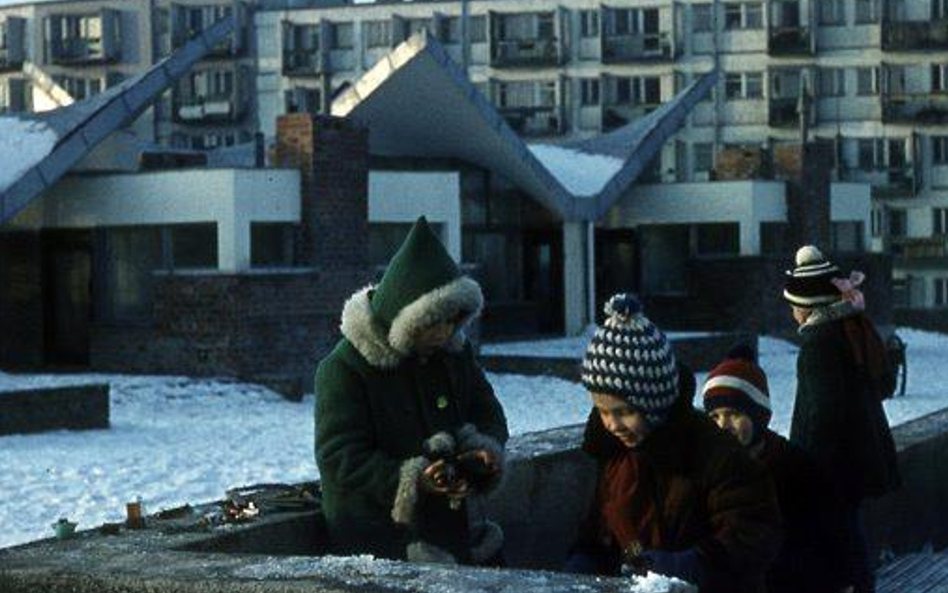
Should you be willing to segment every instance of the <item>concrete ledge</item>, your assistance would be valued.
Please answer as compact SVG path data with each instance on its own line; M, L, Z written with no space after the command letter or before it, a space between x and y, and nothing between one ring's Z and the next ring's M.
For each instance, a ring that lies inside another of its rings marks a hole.
M78 430L109 428L109 384L93 384L63 387L0 391L0 435L23 433L32 433L59 429Z
M756 350L758 346L757 334L742 332L727 332L691 337L673 337L671 341L677 357L696 372L708 372L721 361L729 350L740 341L746 343ZM575 357L506 355L481 355L479 360L483 368L491 372L527 375L543 375L554 376L571 381L579 381L582 352L577 352Z

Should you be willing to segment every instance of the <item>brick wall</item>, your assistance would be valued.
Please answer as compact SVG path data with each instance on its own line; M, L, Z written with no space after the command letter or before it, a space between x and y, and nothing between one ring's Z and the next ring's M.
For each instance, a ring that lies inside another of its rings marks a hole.
M44 335L41 254L39 233L33 232L0 233L0 329L0 367L7 369L22 369L39 367L43 362Z
M158 276L156 288L154 323L150 327L128 328L94 326L92 334L91 360L94 367L101 370L183 374L202 376L226 376L267 384L288 395L295 396L312 389L311 382L317 361L328 353L340 336L338 329L340 315L345 298L370 280L365 272L297 270L267 273L233 274L179 274Z
M366 268L368 261L366 245L368 233L368 131L344 119L296 113L279 116L277 123L277 137L275 159L279 166L298 167L301 172L301 215L302 225L297 240L297 261L306 265L317 265L322 269Z

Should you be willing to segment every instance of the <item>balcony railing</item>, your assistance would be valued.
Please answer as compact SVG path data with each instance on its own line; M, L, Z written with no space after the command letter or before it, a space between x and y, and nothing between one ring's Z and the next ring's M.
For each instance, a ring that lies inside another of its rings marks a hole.
M106 55L101 38L66 38L61 40L58 48L54 53L52 57L54 63L59 64L72 64L109 61L110 57Z
M885 167L876 168L871 170L845 167L840 169L839 176L841 181L867 183L871 185L872 197L879 199L897 199L912 198L917 194L915 173L912 165L908 164L903 166Z
M671 36L667 31L662 33L626 35L604 36L602 43L602 62L607 63L620 63L625 62L669 60L673 58Z
M882 120L887 123L914 123L935 124L948 123L948 94L941 94L933 92L920 94L887 94L882 97Z
M491 66L527 66L556 65L559 60L558 42L556 38L539 38L535 39L513 40L495 40Z
M325 73L325 61L320 53L315 50L284 50L283 55L283 64L282 68L284 75L297 76L317 76Z
M239 121L245 113L245 105L243 100L233 94L217 94L219 95L196 96L181 96L175 97L173 112L175 121L179 123L192 124L202 124L214 122L232 122Z
M519 135L525 137L542 137L558 135L562 133L562 127L557 108L550 106L525 106L523 107L505 107L499 108L499 112L513 130Z
M908 237L900 236L898 237L890 237L887 239L890 252L904 259L935 259L948 257L948 242L944 236L920 237Z
M791 27L775 27L771 29L768 40L768 53L771 55L808 55L812 53L812 32L808 27L796 26Z
M888 51L919 51L948 49L948 18L930 21L887 21L881 29L882 35L882 49Z
M769 101L768 122L771 127L792 127L800 125L799 103L799 99L795 97L786 97L782 98L771 98ZM808 122L813 125L815 117L815 110L811 104L808 116Z

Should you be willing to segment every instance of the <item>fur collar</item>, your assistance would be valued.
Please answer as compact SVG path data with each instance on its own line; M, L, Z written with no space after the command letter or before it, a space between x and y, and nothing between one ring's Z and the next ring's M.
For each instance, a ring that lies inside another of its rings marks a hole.
M828 323L856 315L860 312L848 301L838 301L838 302L825 306L814 308L804 324L799 327L798 332L803 334Z
M397 366L407 357L414 353L415 339L418 330L440 320L454 318L461 310L470 312L445 348L449 351L456 352L463 350L466 340L463 328L480 313L483 303L483 297L479 285L471 278L461 277L446 285L426 293L400 311L388 332L374 317L370 302L374 285L367 286L353 294L344 305L340 329L342 333L371 366L389 370Z

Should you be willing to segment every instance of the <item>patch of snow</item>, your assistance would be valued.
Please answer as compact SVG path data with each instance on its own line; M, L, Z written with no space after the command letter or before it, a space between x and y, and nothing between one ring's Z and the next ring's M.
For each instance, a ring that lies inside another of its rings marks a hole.
M122 375L23 375L0 373L0 390L82 383L110 383L112 426L109 430L53 432L0 437L0 525L0 548L52 535L50 525L62 515L80 523L81 530L124 518L124 504L141 496L148 512L180 505L220 499L228 488L262 482L302 482L319 477L312 452L314 398L311 394L295 404L260 386L224 380ZM504 408L512 436L585 421L591 406L588 395L580 384L550 377L487 374ZM943 362L948 356L948 335L912 330L898 330L908 344L909 378L907 396L889 399L884 405L891 425L896 425L948 407L948 392L943 379ZM760 362L768 376L774 415L770 426L785 436L789 429L795 389L796 345L764 336L760 337ZM698 374L699 387L707 374Z
M602 155L595 155L554 145L544 144L527 145L530 150L553 175L562 183L565 188L577 197L591 197L599 193L624 164L622 160L614 157Z
M694 586L684 581L673 577L669 577L650 571L644 576L634 576L631 586L631 591L635 593L664 593L689 592L694 590Z
M4 191L16 181L27 171L38 163L50 153L58 140L56 133L45 123L40 121L24 119L14 116L0 117L0 136L3 140L0 144L0 163L4 163L0 170L0 192Z

